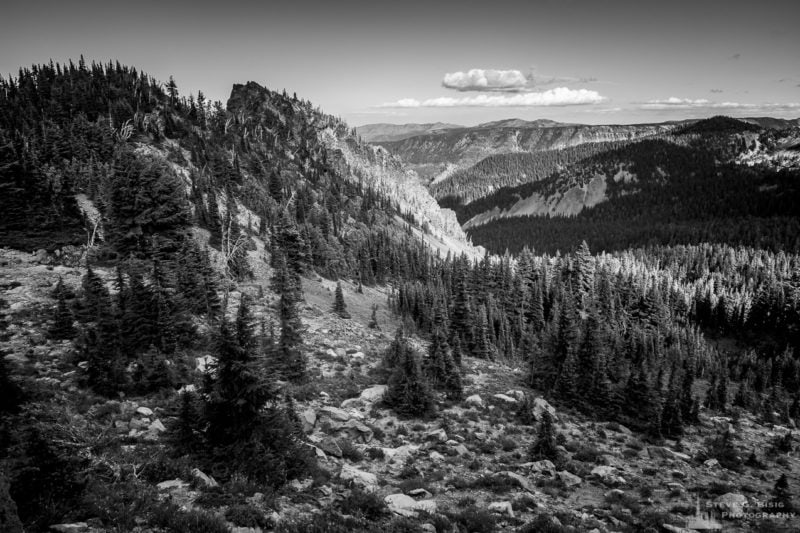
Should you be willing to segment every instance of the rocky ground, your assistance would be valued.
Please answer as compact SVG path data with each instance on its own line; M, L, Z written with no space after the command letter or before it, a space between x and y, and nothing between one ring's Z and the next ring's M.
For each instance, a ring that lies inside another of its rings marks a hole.
M306 278L303 314L312 380L296 393L300 418L324 474L293 482L276 495L252 494L247 501L273 524L291 524L328 507L342 509L343 502L375 502L364 494L373 494L389 508L382 523L392 514L406 519L407 531L450 531L456 523L465 531L649 531L691 531L685 527L697 524L697 505L709 525L719 524L726 531L798 531L799 519L762 521L751 517L727 518L732 514L762 511L778 476L787 472L791 487L800 487L797 471L800 461L794 452L767 454L770 444L792 429L764 425L748 414L731 419L701 410L701 425L689 428L683 440L651 443L617 423L598 422L547 401L524 384L524 370L497 361L465 360L465 399L459 403L440 400L437 415L426 420L400 419L381 403L387 380L379 361L399 322L387 310L387 291L342 284L352 318L346 321L330 313L335 284L320 278ZM165 396L103 400L86 395L78 385L82 362L74 360L69 343L54 343L42 332L54 304L51 293L59 277L77 290L84 269L53 265L48 257L4 250L0 254L0 287L7 302L8 339L0 345L17 369L47 389L74 426L76 442L85 443L76 453L93 453L87 443L102 435L118 439L121 447L111 456L91 456L95 465L105 464L111 473L137 468L164 449L164 433L170 422L172 399ZM526 398L537 416L546 409L556 416L562 460L530 462L527 450L536 433L536 425L523 425L516 414ZM207 492L217 484L211 474L194 469L182 477L153 480L153 486L162 495L185 507L208 506ZM743 459L753 451L764 465L744 466L738 471L727 470L706 455L707 440L730 426ZM92 522L56 525L54 531L79 532L102 530ZM378 329L368 328L373 305L377 305ZM195 355L198 368L207 361L201 351ZM229 524L237 532L259 530ZM251 284L241 290L257 291Z

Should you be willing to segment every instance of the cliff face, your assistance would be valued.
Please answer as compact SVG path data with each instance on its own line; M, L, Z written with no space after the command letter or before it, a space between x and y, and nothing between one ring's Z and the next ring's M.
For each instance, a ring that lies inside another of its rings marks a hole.
M424 179L434 180L452 164L460 168L467 168L487 156L502 153L542 151L569 147L587 143L632 140L666 133L676 128L680 124L674 123L637 125L571 125L552 127L530 127L526 128L500 127L451 129L412 137L404 140L379 143L385 148L416 170Z
M479 257L483 255L483 248L472 246L452 210L441 208L414 171L406 168L400 160L381 147L363 144L346 134L344 129L328 127L320 131L319 136L321 143L328 148L343 175L370 185L374 190L396 202L401 212L412 213L419 226L427 230L428 234L423 237L430 245L444 253L451 251L458 254L465 253L471 257Z

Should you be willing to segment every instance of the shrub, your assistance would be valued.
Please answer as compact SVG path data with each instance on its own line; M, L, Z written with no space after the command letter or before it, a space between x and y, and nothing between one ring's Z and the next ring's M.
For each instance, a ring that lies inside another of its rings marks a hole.
M370 530L365 522L363 518L357 518L349 516L343 516L329 509L321 513L295 521L281 521L274 532L279 533L366 533Z
M97 481L90 484L86 491L84 498L85 505L92 515L99 517L107 525L112 525L123 530L128 530L136 527L136 518L142 516L156 502L156 496L151 486L140 483L135 480L108 484Z
M226 512L225 516L228 521L240 527L261 528L266 528L271 525L270 521L262 512L250 505L246 504L232 505Z
M382 448L378 447L371 447L366 449L366 453L367 457L372 460L381 459L385 459L385 453Z
M421 477L415 477L402 481L399 485L399 487L402 492L407 494L409 492L416 489L422 489L426 490L432 494L435 494L435 490L428 486L425 479Z
M496 522L495 515L471 505L460 511L447 513L446 516L453 522L461 527L462 529L471 533L490 533L494 531Z
M497 440L500 447L503 451L508 452L512 451L516 449L518 444L516 440L508 436L504 436Z
M581 446L573 456L573 460L580 461L590 463L601 463L602 453L596 447L592 446Z
M178 505L171 503L163 503L153 507L149 520L150 525L166 529L172 533L229 533L230 529L225 520L215 514L200 510L191 510L183 511Z
M423 531L419 523L409 518L399 516L392 519L388 524L386 529L387 533L422 533Z
M532 521L527 523L519 529L519 533L568 533L572 530L554 521L553 517L543 513L536 516Z
M382 498L374 494L366 492L360 489L354 489L351 493L340 502L340 509L345 514L362 517L368 520L373 521L379 519L389 512Z

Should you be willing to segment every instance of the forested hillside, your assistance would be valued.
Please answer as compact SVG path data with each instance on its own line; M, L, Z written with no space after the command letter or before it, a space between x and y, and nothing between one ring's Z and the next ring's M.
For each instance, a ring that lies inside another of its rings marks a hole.
M777 133L735 120L711 119L676 131L673 139L645 140L593 156L536 183L500 192L480 202L481 212L468 221L469 233L477 243L484 243L497 253L507 250L516 252L527 246L550 253L572 249L585 239L594 249L610 251L646 245L697 244L704 242L728 243L797 253L798 249L798 173L796 160L768 158L785 139L794 137L793 129ZM603 200L579 211L574 217L525 215L526 211L534 213L560 199L570 190L584 188L593 180L602 180ZM502 217L504 208L521 216ZM757 158L764 153L763 162L752 164L746 162ZM495 210L481 210L485 206Z
M475 171L490 176L496 168L552 177L524 185L552 194L606 172L608 199L572 218L507 219L476 227L471 234L498 255L481 254L404 165L383 149L364 144L346 124L297 97L249 83L234 86L226 105L182 93L172 78L165 84L120 63L89 65L38 65L0 82L0 426L0 522L6 531L143 531L179 533L273 530L281 533L401 531L645 531L683 519L695 498L717 497L746 475L748 493L791 510L792 433L800 415L800 233L796 210L800 196L796 172L728 161L772 141L790 153L795 145L724 119L694 124L665 139L492 159ZM765 465L784 476L776 481L764 475ZM749 424L741 434L730 430L741 420Z

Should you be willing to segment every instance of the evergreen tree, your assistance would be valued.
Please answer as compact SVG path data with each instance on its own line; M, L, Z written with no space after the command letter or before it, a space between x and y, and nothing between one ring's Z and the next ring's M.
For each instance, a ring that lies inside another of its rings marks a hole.
M390 351L397 350L397 354L388 355L388 360L397 357L389 380L385 403L402 416L416 417L428 415L434 411L433 397L421 368L419 357L406 343L405 339L401 337L397 346L390 347Z
M377 314L378 307L377 304L373 304L371 310L371 314L370 321L368 325L369 328L372 329L380 330L380 327L378 323Z
M285 263L281 263L273 279L280 288L279 312L280 328L280 335L278 345L278 350L281 367L285 378L294 381L302 381L306 375L306 362L302 350L302 326L297 305L297 295L300 289L296 287L294 277L289 274Z
M72 339L76 333L74 326L74 318L67 302L67 292L62 279L60 276L55 291L55 295L57 302L53 317L53 323L50 329L50 337L61 340Z
M333 312L337 314L340 318L347 319L351 318L347 311L342 289L341 282L337 282L333 307Z
M779 477L774 486L772 491L773 495L772 501L775 508L775 512L785 513L789 513L793 511L792 495L789 486L788 478L785 473Z
M549 412L545 410L542 414L536 438L531 445L528 454L530 461L549 460L557 460L559 456L556 439L556 432L554 426L552 417Z

